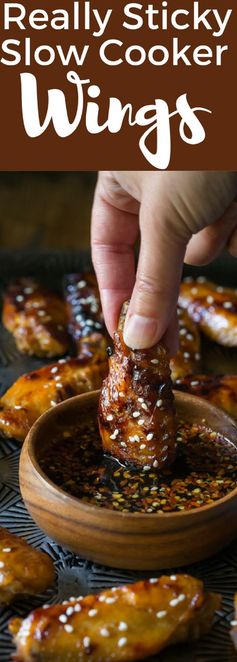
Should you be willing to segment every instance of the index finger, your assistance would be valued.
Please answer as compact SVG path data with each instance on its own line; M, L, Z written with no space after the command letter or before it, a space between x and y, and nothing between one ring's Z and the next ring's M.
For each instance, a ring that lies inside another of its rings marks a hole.
M100 184L98 184L96 189L92 213L91 243L92 247L92 259L98 281L104 317L106 325L111 336L116 329L121 308L124 301L131 297L135 281L135 268L134 247L139 231L139 225L137 215L118 208L104 198L101 189Z

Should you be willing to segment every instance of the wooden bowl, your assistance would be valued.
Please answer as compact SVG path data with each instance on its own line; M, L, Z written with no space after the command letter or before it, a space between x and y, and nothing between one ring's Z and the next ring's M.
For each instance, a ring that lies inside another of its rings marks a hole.
M64 402L44 413L33 426L23 446L20 462L20 482L23 499L32 517L41 529L61 545L93 561L119 568L145 570L170 568L184 565L199 561L217 552L233 540L237 534L237 488L228 495L213 504L204 506L191 511L159 514L123 513L83 503L78 499L69 495L51 481L39 466L38 459L46 453L52 439L60 428L62 432L68 425L96 419L99 391L75 397ZM176 408L180 418L187 421L200 423L205 419L208 426L225 435L237 446L237 429L233 421L225 413L200 398L181 392L175 392Z

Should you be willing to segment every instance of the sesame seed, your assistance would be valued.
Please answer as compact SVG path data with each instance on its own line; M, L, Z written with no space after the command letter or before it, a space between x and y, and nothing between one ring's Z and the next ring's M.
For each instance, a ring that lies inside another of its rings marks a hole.
M156 468L158 467L158 462L156 459L153 463L153 467Z
M156 406L159 408L162 407L163 403L163 401L164 400L160 399L156 402Z
M150 584L156 584L158 581L158 579L156 578L150 578L149 581Z
M113 419L113 418L112 414L109 414L106 418L107 421L112 421Z
M180 594L178 598L179 602L180 602L184 601L186 597L185 594Z
M160 611L156 613L156 617L159 619L165 617L167 615L167 611L163 610Z
M171 574L170 579L175 581L177 578L177 576L176 575L172 575Z
M59 617L59 621L62 623L66 623L67 621L67 616L65 614L61 614Z
M71 616L72 615L74 611L74 607L70 606L69 606L66 611L66 615L69 616Z
M206 298L208 304L212 304L214 302L214 298L212 296L208 296L207 299Z
M112 604L116 602L117 598L118 597L107 597L105 600L106 603L108 604Z
M23 407L19 405L15 405L14 408L14 409L19 410L23 409L21 408Z
M101 602L105 602L106 598L106 596L102 594L102 595L99 596L99 601Z
M8 547L6 547L2 549L2 552L7 553L11 552L12 550L12 548Z
M237 627L237 620L232 620L230 623L230 625L235 627L236 625Z
M121 631L125 631L129 628L128 627L127 623L126 623L122 621L121 621L118 626L118 630Z
M89 648L91 643L91 641L90 637L86 636L83 639L83 644L84 648Z
M57 405L57 404L53 399L52 401L51 399L50 404L52 407Z
M181 336L186 335L187 331L186 328L181 328L179 331L179 333Z
M123 447L127 447L127 446L126 442L122 442L124 441L120 442L120 446Z
M63 388L63 384L58 382L56 384L56 388Z
M42 310L38 310L37 312L38 316L42 317L46 315L46 311Z
M151 467L149 465L145 465L143 468L143 471L149 471Z
M25 294L29 294L33 293L34 289L31 287L26 287L25 289L24 287L24 292Z
M139 419L138 421L138 425L141 426L144 424L144 419Z
M144 450L146 447L146 445L145 444L141 444L140 446L140 450Z
M125 398L125 394L124 393L120 391L119 394L120 397Z
M192 381L191 382L191 386L195 386L199 384L198 380L194 381L196 380Z
M118 647L122 647L126 645L127 643L127 638L125 637L121 637L118 641Z
M65 631L68 633L72 633L74 629L72 625L68 624L67 623L64 627Z
M190 358L190 353L188 352L184 352L184 358L188 358L186 359Z
M140 413L139 411L134 411L136 412L132 412L134 413L132 414L134 418L135 418L139 417Z
M170 604L170 606L174 607L176 606L185 599L186 596L184 594L180 594L177 598L172 599L169 604Z
M140 441L140 437L138 435L134 435L133 439L134 439L135 442L139 442Z
M196 360L200 360L200 353L195 353L195 358Z
M175 598L171 600L169 604L170 604L171 607L173 607L177 606L179 602L178 598Z
M84 288L85 286L86 288L86 281L84 280L82 280L78 282L77 287L80 289Z
M24 296L20 295L17 295L16 297L16 301L21 302L25 301L24 300Z
M110 438L113 439L115 439L118 435L119 434L119 430L117 428L111 436L110 434Z
M140 397L139 399L138 397L138 402L143 403L144 401L144 399Z
M152 434L154 433L149 433L147 436L147 440L150 441L152 440L154 435Z
M219 285L216 289L217 292L222 293L223 293L224 289L224 288L220 286Z
M98 610L96 609L90 609L88 612L88 616L90 617L94 617L98 612Z
M101 636L106 637L110 636L110 634L107 628L106 627L102 627L100 630L100 632Z
M194 288L191 289L191 293L192 295L196 295L198 291L198 289L194 287Z
M159 359L152 359L150 362L153 364L157 365L159 361L157 360Z
M50 605L46 604L45 604L41 607L45 610L48 609Z
M75 613L76 612L80 612L82 609L81 605L77 603L74 608Z
M228 309L232 307L232 303L228 301L226 302L224 302L223 305L224 308Z
M146 404L147 403L142 403L142 408L145 410L149 409L148 408Z
M193 340L193 335L190 333L187 334L187 339L191 341Z
M57 372L58 372L58 367L56 366L51 369L51 373L54 374Z

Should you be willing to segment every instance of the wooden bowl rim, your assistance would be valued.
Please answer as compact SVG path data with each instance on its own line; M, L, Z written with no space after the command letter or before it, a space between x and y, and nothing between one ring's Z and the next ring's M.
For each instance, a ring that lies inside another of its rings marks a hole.
M127 518L131 520L138 521L142 520L151 522L176 519L181 517L186 519L199 516L205 512L218 510L221 505L234 499L237 495L237 487L230 492L225 496L212 503L191 510L175 512L159 513L120 512L100 506L85 504L80 499L69 494L50 479L40 466L36 456L34 445L35 441L35 437L42 423L47 422L47 418L54 417L56 411L60 409L66 409L77 402L80 403L84 400L97 399L101 391L95 390L78 395L60 403L42 414L32 426L23 444L24 452L28 452L30 460L41 481L54 492L56 496L61 495L68 504L72 503L77 504L78 512L93 513L99 515L106 513L107 517L112 516L116 520L121 520ZM230 426L237 431L237 424L230 416L219 408L198 396L180 391L174 390L173 391L176 400L186 400L191 404L193 399L203 407L203 403L207 410L216 411L226 422ZM237 438L236 441L230 440L237 448Z

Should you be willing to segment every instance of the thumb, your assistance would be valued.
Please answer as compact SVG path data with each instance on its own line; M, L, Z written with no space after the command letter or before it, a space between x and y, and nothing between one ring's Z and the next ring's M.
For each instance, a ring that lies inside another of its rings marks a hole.
M144 349L153 346L166 332L174 316L179 290L186 244L184 239L176 236L170 224L159 223L152 213L147 219L147 211L142 204L140 213L141 229L141 245L136 280L124 328L124 339L126 344L133 349Z

